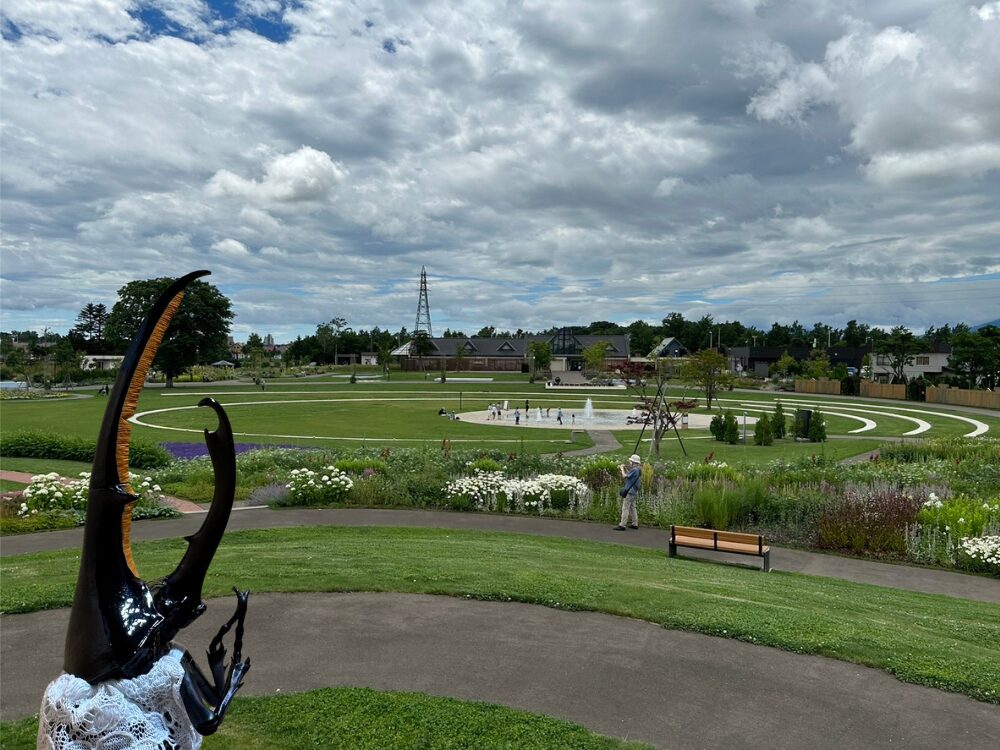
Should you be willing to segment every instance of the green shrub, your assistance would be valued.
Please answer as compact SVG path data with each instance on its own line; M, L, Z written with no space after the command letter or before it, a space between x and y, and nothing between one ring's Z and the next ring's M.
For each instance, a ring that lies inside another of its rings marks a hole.
M720 413L713 416L709 426L710 433L718 441L724 441L725 437L725 424L723 415Z
M812 416L809 427L807 436L810 442L824 442L827 438L826 428L824 415L818 410L814 410Z
M738 421L735 416L731 411L726 411L724 418L724 439L727 444L737 444L740 439L740 433Z
M763 413L756 422L753 439L756 445L765 446L771 445L773 441L771 422L767 413Z
M0 436L0 455L14 457L41 458L93 462L97 441L45 431L33 430L31 431L19 431ZM172 459L169 453L161 446L140 441L133 441L130 446L129 465L136 468L154 469L164 467L170 464Z
M488 472L501 472L505 469L500 462L488 457L480 457L472 461L468 466L468 472L473 473L477 471Z
M786 419L781 402L777 400L775 410L772 420L772 434L775 439L783 439L786 435L787 430Z
M613 484L617 484L620 479L619 464L615 459L607 457L599 457L591 460L579 470L579 477L592 489L597 490Z
M375 458L343 458L335 461L333 465L339 470L356 476L369 475L375 473L384 475L388 474L389 468L387 463L383 460Z

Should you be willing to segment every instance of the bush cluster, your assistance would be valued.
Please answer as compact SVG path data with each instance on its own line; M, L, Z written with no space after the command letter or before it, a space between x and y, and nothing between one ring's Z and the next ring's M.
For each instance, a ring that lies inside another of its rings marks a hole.
M96 441L47 431L34 430L30 431L19 431L0 435L0 455L11 457L40 458L92 462L96 451ZM129 465L136 468L155 469L168 466L172 460L170 454L160 445L133 440L130 446Z

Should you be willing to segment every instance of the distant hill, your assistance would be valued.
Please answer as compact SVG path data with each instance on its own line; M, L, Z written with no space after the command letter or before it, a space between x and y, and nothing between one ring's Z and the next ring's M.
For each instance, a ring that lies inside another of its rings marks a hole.
M980 324L972 327L971 330L974 331L978 330L987 326L991 326L1000 327L1000 318L992 321Z

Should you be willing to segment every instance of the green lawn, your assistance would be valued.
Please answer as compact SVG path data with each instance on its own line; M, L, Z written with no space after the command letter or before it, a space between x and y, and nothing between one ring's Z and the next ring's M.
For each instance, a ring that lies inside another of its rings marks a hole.
M22 483L4 479L0 479L0 492L9 492L23 489L26 485Z
M966 694L979 700L1000 704L1000 606L789 573L765 574L746 568L669 558L661 551L574 540L451 530L324 527L236 532L225 536L205 584L205 597L225 596L233 584L256 591L391 591L467 596L488 600L515 600L567 609L594 610L651 621L663 625L845 660L883 669L903 680ZM78 569L76 549L3 558L0 608L9 614L70 605ZM136 544L134 553L144 577L151 580L170 572L183 552L182 539Z
M202 746L206 750L298 750L336 748L356 750L456 750L460 748L542 750L566 748L576 750L644 749L647 745L604 737L565 721L489 704L428 696L415 693L384 692L361 688L321 689L302 694L257 698L236 698L219 732L206 738ZM10 750L33 750L39 721L34 717L20 721L0 723L0 747Z
M31 458L11 457L3 456L0 460L0 469L7 471L14 471L32 474L42 474L55 472L65 477L77 478L80 472L90 472L92 468L91 463L54 459Z

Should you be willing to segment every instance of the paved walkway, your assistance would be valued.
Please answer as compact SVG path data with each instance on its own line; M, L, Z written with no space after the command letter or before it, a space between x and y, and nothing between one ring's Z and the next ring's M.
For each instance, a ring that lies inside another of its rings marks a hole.
M569 456L581 456L594 455L611 451L617 450L622 446L612 432L607 430L586 430L587 434L594 443L591 447L571 451L567 451L562 455Z
M235 509L229 520L228 530L326 525L419 527L482 530L582 539L666 550L668 531L656 528L645 528L624 533L613 531L609 524L515 515L409 510L349 509L286 509L275 511L265 508ZM792 549L771 547L772 570L810 574L927 593L1000 603L1000 580L912 566L882 563ZM0 538L0 557L39 551L81 547L82 528ZM202 514L190 514L173 519L139 521L132 526L132 540L137 541L183 537L196 531L203 519ZM683 555L753 565L756 558L703 552L691 549L682 551Z
M993 750L1000 735L1000 708L956 695L900 682L886 673L846 663L692 633L667 630L650 623L591 612L567 612L533 605L476 601L420 595L352 594L264 594L251 596L244 653L253 661L242 695L276 695L330 686L357 685L485 701L571 720L600 733L674 749L716 747L863 750L881 748ZM68 609L3 617L0 707L5 720L35 713L46 683L60 673ZM232 609L232 598L210 601L207 613L179 638L203 662L203 649Z

